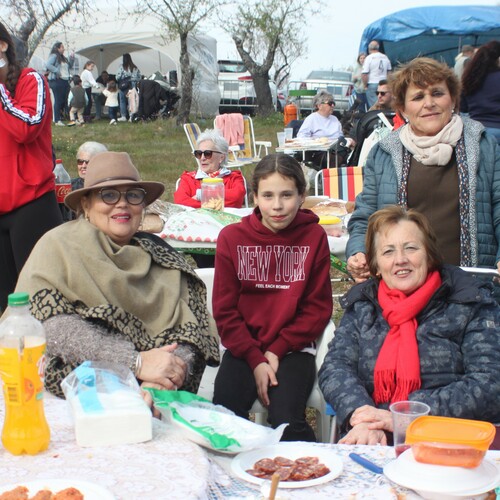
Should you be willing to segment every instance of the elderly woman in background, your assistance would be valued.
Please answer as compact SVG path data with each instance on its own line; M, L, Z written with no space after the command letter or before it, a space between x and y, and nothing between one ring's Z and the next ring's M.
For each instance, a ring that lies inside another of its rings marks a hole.
M297 134L297 138L326 138L333 141L343 139L343 135L342 126L338 118L333 114L335 105L333 95L325 91L321 91L314 96L312 104L315 111L306 117ZM320 151L307 151L305 157L306 161L310 161L318 168L326 167L327 163L327 155L330 152ZM341 148L336 154L341 156L339 163L341 165L346 158L348 152L346 148ZM354 143L353 139L347 138L347 146L350 147Z
M420 401L430 405L432 415L500 422L500 307L492 297L489 286L456 267L442 264L435 235L426 218L418 212L393 205L377 212L370 217L366 237L367 258L372 279L353 287L342 299L344 314L319 373L319 384L327 402L335 409L344 437L339 442L349 444L386 444L386 432L392 432L392 421L388 407L391 403L404 400Z
M170 389L180 388L196 393L206 363L217 365L219 358L219 343L214 323L207 312L205 287L192 268L183 257L155 235L137 232L146 207L164 192L162 183L141 181L138 172L127 153L104 152L94 156L89 162L83 188L69 193L64 203L81 217L47 233L35 247L19 278L17 290L30 292L32 313L43 322L47 336L47 364L45 374L46 389L61 397L60 381L84 360L111 361L130 367L143 386Z
M474 55L468 62L463 73L462 80L462 88L461 111L469 113L469 116L483 124L488 132L494 135L500 145L500 41L494 40L480 47Z
M77 161L78 177L71 180L71 187L72 191L78 189L82 189L84 186L84 180L86 173L88 164L91 158L97 154L103 152L107 151L107 147L101 143L92 141L87 141L79 147L76 155Z
M438 247L446 263L463 266L500 267L500 150L494 138L486 134L483 124L458 115L460 85L453 71L444 64L428 58L417 58L400 68L393 76L391 83L395 107L408 123L390 134L374 146L364 168L364 184L362 193L356 198L356 207L348 225L350 236L347 246L348 270L358 282L370 276L365 254L365 236L369 216L377 210L387 205L396 204L406 208L413 208L426 215L438 239Z
M197 208L201 208L201 183L204 178L217 177L222 178L224 182L224 205L227 207L242 208L246 190L243 176L240 170L230 170L226 167L229 148L228 141L215 130L206 130L197 138L197 148L193 153L198 163L198 170L190 172L186 171L181 175L179 185L174 195L174 203Z

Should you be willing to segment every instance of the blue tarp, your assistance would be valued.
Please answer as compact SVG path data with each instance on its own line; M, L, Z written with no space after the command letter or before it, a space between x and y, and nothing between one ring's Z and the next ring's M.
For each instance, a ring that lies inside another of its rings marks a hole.
M371 40L376 40L380 42L382 51L388 56L394 67L399 62L406 62L418 56L425 56L445 61L453 67L455 57L460 51L464 44L479 46L493 39L500 39L500 6L430 6L403 10L384 17L372 23L364 30L360 45L360 52L368 53L368 45Z

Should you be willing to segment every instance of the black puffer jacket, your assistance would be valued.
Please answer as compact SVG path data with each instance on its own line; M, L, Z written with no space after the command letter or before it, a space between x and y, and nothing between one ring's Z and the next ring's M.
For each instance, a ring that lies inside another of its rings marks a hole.
M410 394L409 399L426 403L431 407L431 414L436 415L500 422L500 307L492 297L487 285L477 280L458 268L445 265L441 271L442 285L417 317L418 324L417 333L421 375L421 388ZM369 280L352 288L341 300L345 313L337 330L319 374L319 384L327 402L335 409L340 422L343 426L354 410L363 405L375 406L372 397L374 388L373 375L376 360L389 328L377 300L378 280Z
M138 116L143 119L150 119L159 112L163 104L168 98L166 90L157 82L153 80L141 80L137 85L139 96Z

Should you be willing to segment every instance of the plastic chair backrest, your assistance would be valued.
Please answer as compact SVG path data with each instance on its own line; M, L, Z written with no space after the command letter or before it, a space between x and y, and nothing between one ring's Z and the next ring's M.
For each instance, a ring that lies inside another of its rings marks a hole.
M184 130L186 134L192 150L193 152L196 148L196 145L198 136L202 133L197 123L187 123L185 124L184 125Z
M323 190L322 194L333 199L341 199L347 201L354 201L356 197L363 189L363 167L340 167L336 168L324 169L316 174L315 183L315 195L319 196L319 178L322 177Z

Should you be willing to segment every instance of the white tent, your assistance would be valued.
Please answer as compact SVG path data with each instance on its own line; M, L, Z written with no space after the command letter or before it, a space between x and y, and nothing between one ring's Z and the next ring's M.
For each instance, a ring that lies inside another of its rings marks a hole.
M179 64L180 48L179 38L169 43L159 35L159 28L152 23L151 19L146 18L140 26L148 31L139 31L126 22L109 22L96 24L86 33L76 30L68 30L63 34L50 34L45 38L33 57L31 62L36 69L40 70L40 60L46 61L53 43L58 40L63 41L66 47L66 54L76 53L78 64L74 69L75 73L80 73L86 60L93 60L96 64L95 76L105 69L110 73L116 73L124 53L130 53L134 62L146 77L158 71L165 76L171 71L177 71L180 83L181 73ZM198 34L188 36L188 50L192 67L195 71L193 86L193 103L192 112L202 116L213 116L217 115L220 99L220 93L218 85L217 42L213 37Z

